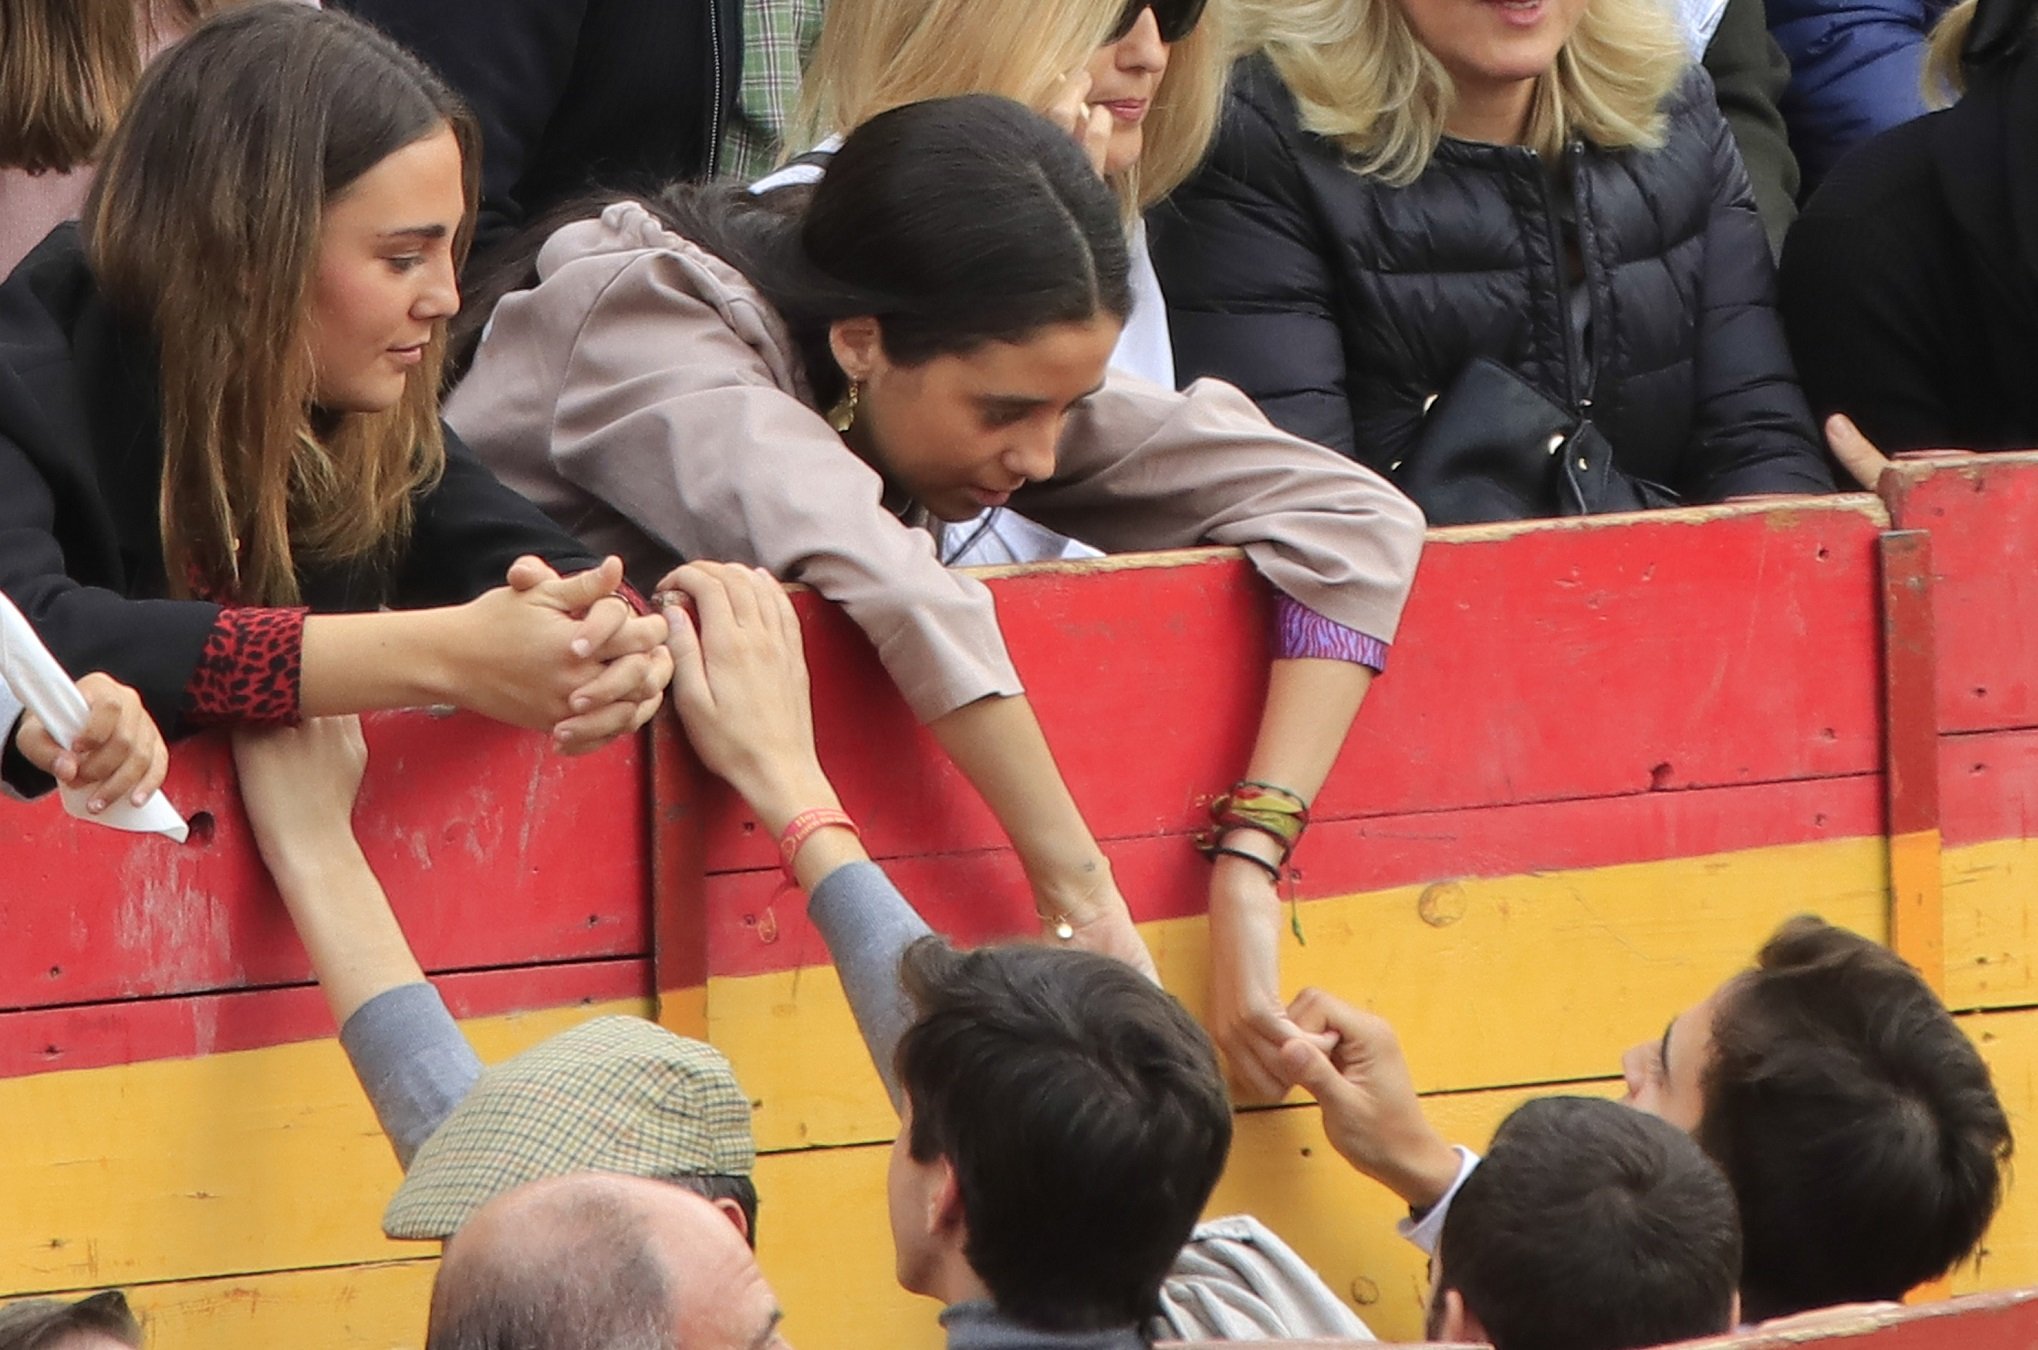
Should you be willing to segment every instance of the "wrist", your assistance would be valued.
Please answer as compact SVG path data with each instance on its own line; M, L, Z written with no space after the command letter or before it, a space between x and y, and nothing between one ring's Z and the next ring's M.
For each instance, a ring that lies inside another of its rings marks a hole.
M349 825L328 830L292 831L287 843L259 848L279 892L286 898L331 894L366 875L372 879L373 873Z
M1397 1195L1417 1215L1426 1213L1442 1201L1457 1181L1463 1161L1458 1151L1425 1124L1417 1134L1376 1169L1369 1169L1355 1162L1361 1171L1368 1171Z
M832 785L816 762L789 771L777 772L762 771L753 779L751 775L739 775L744 781L730 781L758 817L760 822L775 840L781 837L792 820L803 812L818 809L840 809L840 801Z
M1099 898L1115 893L1115 881L1108 859L1099 850L1084 858L1057 865L1048 870L1037 872L1029 866L1026 873L1039 911L1086 920L1097 909Z

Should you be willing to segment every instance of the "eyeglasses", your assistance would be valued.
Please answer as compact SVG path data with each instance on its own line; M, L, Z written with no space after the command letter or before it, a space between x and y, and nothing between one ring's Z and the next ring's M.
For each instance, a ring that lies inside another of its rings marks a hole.
M1120 41L1130 34L1144 12L1150 8L1154 13L1162 42L1172 44L1182 41L1195 30L1208 0L1129 0L1116 27L1106 41L1106 45Z

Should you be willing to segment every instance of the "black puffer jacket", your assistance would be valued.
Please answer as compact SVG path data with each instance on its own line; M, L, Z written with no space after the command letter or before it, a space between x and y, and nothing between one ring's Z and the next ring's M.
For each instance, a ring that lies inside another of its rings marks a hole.
M1425 402L1477 356L1496 359L1573 408L1586 401L1620 468L1698 502L1754 493L1832 491L1833 485L1775 313L1773 265L1744 170L1704 74L1694 69L1670 97L1668 142L1654 153L1572 146L1568 166L1591 312L1588 360L1577 360L1569 336L1559 180L1534 151L1444 139L1424 175L1403 189L1351 171L1335 145L1301 129L1294 101L1267 60L1255 56L1235 71L1230 105L1210 161L1152 217L1152 252L1167 296L1180 379L1218 375L1253 395L1276 424L1384 472L1415 443Z

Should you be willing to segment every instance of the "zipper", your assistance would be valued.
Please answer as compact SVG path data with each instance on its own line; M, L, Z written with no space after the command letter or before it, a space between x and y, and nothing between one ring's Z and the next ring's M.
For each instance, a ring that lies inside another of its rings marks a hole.
M1560 352L1564 374L1566 400L1582 419L1590 414L1593 388L1581 388L1571 323L1571 304L1561 217L1551 177L1542 171L1540 153L1532 148L1526 149L1544 206L1544 223L1557 282L1556 292L1560 321ZM1582 149L1575 141L1566 149L1565 164L1574 187L1573 203L1579 217L1581 284L1585 285L1588 333L1597 320L1591 273L1584 236L1586 228L1583 209L1575 194ZM1584 336L1578 335L1577 347L1585 346ZM1593 366L1589 353L1580 353ZM1596 386L1596 369L1593 378L1590 385Z
M710 132L706 148L706 179L713 179L719 175L723 141L725 111L723 37L722 32L722 0L708 0L707 6L712 70L712 101L709 120Z

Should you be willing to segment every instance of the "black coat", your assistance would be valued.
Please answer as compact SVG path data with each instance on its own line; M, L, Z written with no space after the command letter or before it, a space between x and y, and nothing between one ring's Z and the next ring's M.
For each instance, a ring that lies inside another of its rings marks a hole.
M0 588L21 608L55 656L74 676L101 670L136 688L166 737L186 733L183 699L219 610L209 602L168 599L158 515L161 457L156 362L148 338L115 315L98 293L74 225L56 230L0 287ZM448 431L446 475L417 504L413 537L387 577L359 569L308 569L300 575L305 602L313 611L340 612L455 604L502 584L509 564L525 552L541 555L562 571L586 569L599 561L531 504L498 482Z
M1785 318L1813 406L1822 415L1844 411L1885 451L1943 448L1988 450L2038 448L2038 54L2014 70L1985 79L1954 107L1890 130L1846 156L1813 195L1785 247L1781 293Z
M1831 491L1833 482L1797 385L1773 300L1773 264L1740 161L1704 76L1695 70L1670 98L1668 142L1656 152L1608 151L1575 144L1567 158L1591 312L1591 361L1575 359L1568 320L1565 252L1555 178L1534 151L1445 139L1418 181L1398 189L1347 168L1338 147L1301 129L1294 101L1268 61L1242 62L1213 156L1151 219L1153 254L1167 298L1180 379L1213 374L1243 387L1278 425L1384 472L1414 444L1425 402L1479 356L1499 361L1574 409L1585 399L1620 468L1698 502L1754 493Z
M744 49L740 0L328 0L328 6L368 20L413 51L444 78L477 115L484 136L483 193L476 243L476 263L525 223L596 186L632 192L714 175L723 130L737 104Z

